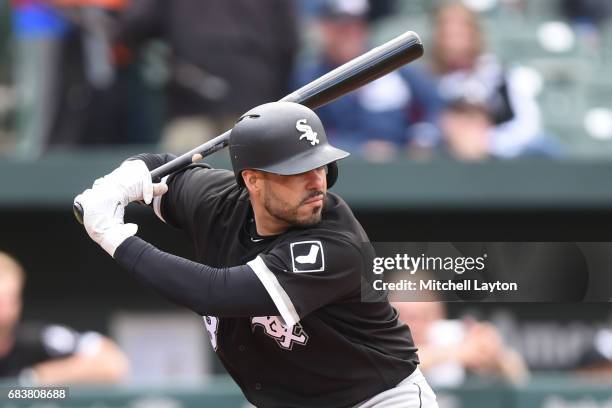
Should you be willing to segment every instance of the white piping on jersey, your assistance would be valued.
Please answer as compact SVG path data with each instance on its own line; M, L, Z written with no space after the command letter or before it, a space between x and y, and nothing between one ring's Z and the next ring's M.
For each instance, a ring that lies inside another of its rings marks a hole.
M161 200L163 196L158 196L153 199L153 209L155 214L157 215L159 219L165 223L167 223L166 222L161 213ZM162 184L163 183L167 183L166 182L169 176L166 176L161 179Z
M259 255L255 259L247 263L251 268L262 283L269 294L280 313L288 329L291 329L300 319L292 302L274 274L273 274Z
M252 218L248 221L249 225L247 227L248 232L250 240L254 243L257 243L262 241L266 238L253 238L252 234L251 233L251 228L253 227L250 225L255 223L255 222L254 218ZM256 230L256 226L255 229L255 235L257 235Z

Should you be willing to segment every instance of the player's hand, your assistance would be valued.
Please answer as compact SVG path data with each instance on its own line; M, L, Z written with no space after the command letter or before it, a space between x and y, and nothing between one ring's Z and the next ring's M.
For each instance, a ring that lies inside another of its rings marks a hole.
M139 160L125 162L111 173L95 181L93 187L74 198L83 207L83 222L88 235L113 257L117 247L126 239L136 234L138 228L136 224L124 224L124 216L125 208L130 202L142 200L149 205L154 197L163 195L167 190L167 185L161 183L153 184L149 171L144 162Z
M75 202L79 202L83 209L83 216L84 226L89 236L103 248L108 253L113 256L118 246L126 239L136 234L138 228L136 224L124 224L124 218L125 208L129 202L129 198L118 189L111 184L99 184L92 189L86 190L75 198ZM158 196L164 194L167 190L166 184L156 184L153 192L153 196Z
M99 185L94 188L86 190L75 198L75 202L79 202L83 209L83 216L84 226L90 238L100 245L106 252L113 256L117 247L126 239L136 234L138 227L136 224L124 224L124 217L125 207L129 202L115 189L110 188L107 186Z
M147 204L150 204L154 196L158 196L163 194L167 191L167 187L163 184L153 184L149 171L145 163L141 160L124 161L119 167L109 174L95 181L93 187L95 189L102 187L109 189L116 189L121 196L120 200L128 203L135 201L143 201Z

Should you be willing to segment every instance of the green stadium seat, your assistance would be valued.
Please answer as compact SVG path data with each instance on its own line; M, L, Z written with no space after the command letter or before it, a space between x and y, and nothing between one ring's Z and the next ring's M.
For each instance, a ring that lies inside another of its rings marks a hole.
M603 107L612 109L612 83L603 81L598 83L595 82L588 85L587 94L587 98L589 106L598 107Z
M372 28L372 44L381 44L406 31L414 31L419 34L427 49L427 45L431 36L430 27L429 16L425 14L423 15L415 16L399 15L387 18L374 25Z
M433 6L434 0L397 0L397 4L399 13L406 15L413 16L421 14L426 14L430 11Z
M612 22L611 20L601 28L602 42L601 45L603 60L609 65L607 66L612 66Z
M554 19L558 19L561 17L560 12L560 0L524 0L523 3L526 8L526 14L527 18L531 21L539 22Z

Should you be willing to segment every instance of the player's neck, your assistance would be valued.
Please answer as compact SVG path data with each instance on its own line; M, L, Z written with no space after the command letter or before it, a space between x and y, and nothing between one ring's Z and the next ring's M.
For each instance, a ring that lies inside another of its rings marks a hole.
M290 229L291 225L285 221L271 214L261 203L251 199L251 203L253 211L253 216L255 221L256 231L259 236L264 237L279 235Z
M274 217L268 214L263 214L258 217L255 213L255 223L257 234L262 237L272 236L281 234L288 230L290 226L284 222L282 222Z

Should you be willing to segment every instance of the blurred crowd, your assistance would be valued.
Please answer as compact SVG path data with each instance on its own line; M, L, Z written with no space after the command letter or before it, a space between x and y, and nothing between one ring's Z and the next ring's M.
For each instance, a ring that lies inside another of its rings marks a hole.
M396 23L412 0L265 0L201 1L123 0L13 0L0 11L0 18L10 22L10 44L7 31L0 33L0 56L11 63L0 68L0 153L35 158L52 149L137 144L158 144L161 150L181 153L230 128L237 117L252 106L277 99L374 47L374 34L391 21L401 30L414 29L407 22L404 28ZM564 157L564 145L544 126L537 98L537 83L519 65L506 63L494 53L482 24L482 4L492 2L460 1L422 1L424 10L410 14L411 22L420 19L427 28L426 55L421 61L398 70L318 110L333 142L372 161L384 161L398 157L425 158L441 156L464 160L507 159L525 156ZM597 33L610 17L610 2L594 0L557 1L555 11L580 32ZM505 7L520 11L529 2L516 0L501 2Z

